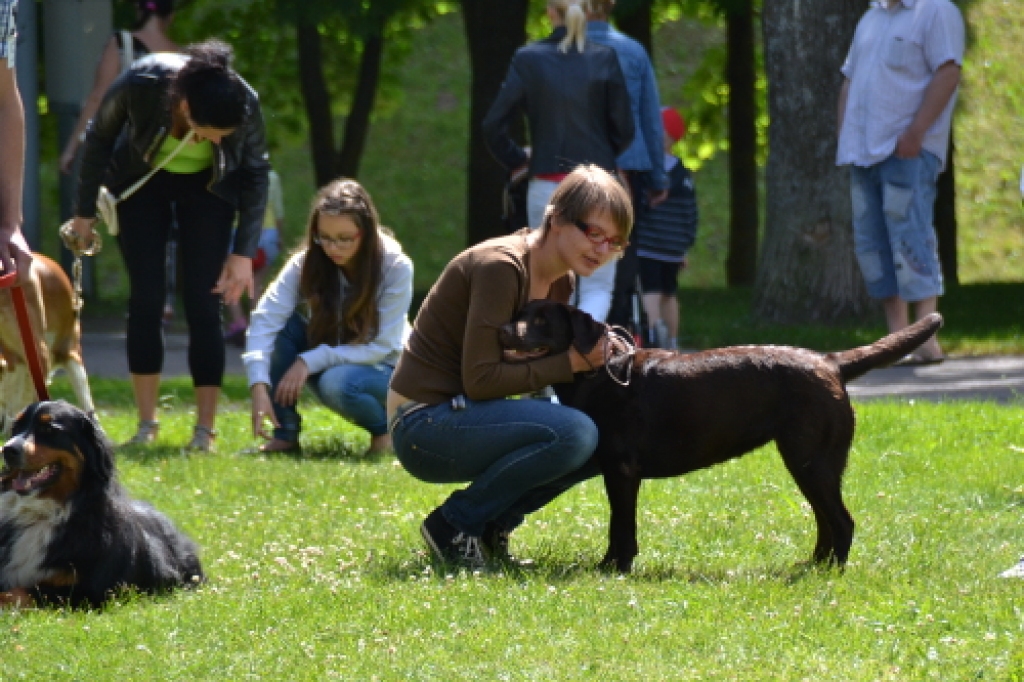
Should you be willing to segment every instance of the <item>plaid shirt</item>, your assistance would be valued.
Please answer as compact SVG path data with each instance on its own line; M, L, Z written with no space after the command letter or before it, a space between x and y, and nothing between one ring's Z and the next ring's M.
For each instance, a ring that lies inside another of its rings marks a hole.
M0 0L0 59L6 59L10 68L14 68L14 61L17 35L16 20L17 0Z

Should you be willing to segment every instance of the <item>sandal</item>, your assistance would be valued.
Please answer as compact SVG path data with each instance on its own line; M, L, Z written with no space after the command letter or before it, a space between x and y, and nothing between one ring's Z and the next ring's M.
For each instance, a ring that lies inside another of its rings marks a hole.
M185 446L185 450L189 451L206 452L214 452L214 442L217 436L217 432L215 429L195 424L192 438L189 443Z
M297 441L289 441L277 438L271 440L262 444L257 448L260 453L277 453L296 452L301 451L301 444Z
M123 446L146 445L152 444L157 438L159 432L160 422L153 420L140 420L137 426L137 430L134 436L124 443Z
M895 363L895 366L905 367L924 366L943 363L946 359L946 355L942 355L931 357L926 356L917 352L914 352L907 355L903 358Z

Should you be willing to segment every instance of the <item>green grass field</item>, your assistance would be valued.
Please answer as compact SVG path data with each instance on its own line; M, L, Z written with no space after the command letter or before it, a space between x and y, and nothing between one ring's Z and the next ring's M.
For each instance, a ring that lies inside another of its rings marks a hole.
M858 431L844 485L847 504L859 525L846 572L805 568L815 533L810 510L771 447L708 471L644 485L640 507L640 554L633 574L623 577L594 568L604 550L608 509L600 481L589 481L535 515L513 538L513 551L536 560L535 569L466 574L430 562L417 532L420 521L453 488L420 483L408 476L392 457L365 459L366 435L311 404L306 406L305 456L264 456L253 452L243 384L228 384L218 454L186 457L179 452L193 420L182 404L186 383L172 380L166 387L164 430L156 447L119 452L120 477L131 491L166 512L200 544L209 582L198 589L160 597L126 596L101 611L0 612L1 679L58 680L591 680L1024 680L1024 631L1019 582L995 577L1024 551L1020 520L1024 494L1023 404L875 402L858 405ZM132 431L129 393L122 382L96 382L104 426L116 442Z

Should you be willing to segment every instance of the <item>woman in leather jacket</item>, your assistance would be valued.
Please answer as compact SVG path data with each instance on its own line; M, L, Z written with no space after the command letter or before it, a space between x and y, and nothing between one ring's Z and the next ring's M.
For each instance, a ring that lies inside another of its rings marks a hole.
M88 129L72 225L79 248L88 248L94 241L97 197L102 183L118 198L155 168L160 169L136 191L116 205L120 230L117 236L130 283L127 332L129 368L139 414L138 432L128 443L143 444L154 441L158 431L156 407L164 354L161 321L166 286L164 260L173 214L181 230L179 251L183 272L183 300L189 332L188 360L196 393L197 419L189 449L212 450L217 404L225 366L225 346L221 331L221 304L236 302L246 289L253 296L252 259L257 249L267 197L269 167L265 132L256 92L230 67L231 48L223 42L212 40L189 47L184 55L161 53L142 58L113 82ZM232 245L230 236L237 216L237 228Z
M617 171L616 158L632 144L635 128L627 86L616 54L612 49L586 39L587 21L581 0L548 0L547 13L554 30L548 37L520 48L514 56L502 89L482 123L485 140L493 155L509 172L514 181L528 175L530 179L527 202L529 225L535 228L541 224L548 201L558 183L579 164L594 164L614 175ZM610 308L616 258L589 277L579 278L579 306L596 319L604 320ZM522 110L526 113L531 143L530 151L518 146L509 129Z

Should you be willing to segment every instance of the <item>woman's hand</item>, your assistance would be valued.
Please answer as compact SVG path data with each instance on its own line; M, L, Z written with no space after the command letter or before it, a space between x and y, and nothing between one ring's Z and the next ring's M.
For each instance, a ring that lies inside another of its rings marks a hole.
M77 140L72 137L68 142L59 159L59 168L61 173L65 175L70 175L74 168L74 163L78 145Z
M570 361L573 373L593 370L605 364L605 350L607 343L607 337L602 337L589 353L583 355L577 350L575 346L571 346L569 352Z
M97 234L95 228L97 222L97 218L85 218L77 216L73 218L71 225L73 233L74 245L76 250L84 252L92 248Z
M309 370L304 360L298 358L282 377L275 390L274 401L285 406L291 406L297 403L302 389L309 375Z
M224 303L230 305L238 302L243 291L247 292L250 300L254 298L254 282L252 266L252 258L231 254L227 259L223 267L222 271L212 292L223 296Z
M251 386L252 408L252 425L254 435L267 440L273 439L273 434L265 431L266 419L276 428L281 428L274 412L267 384L259 383Z

